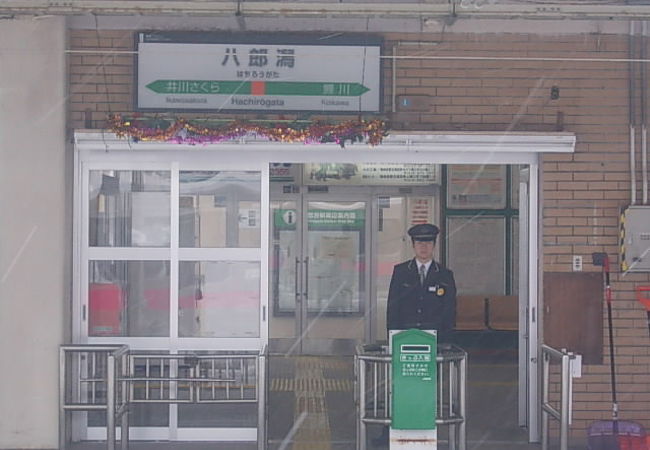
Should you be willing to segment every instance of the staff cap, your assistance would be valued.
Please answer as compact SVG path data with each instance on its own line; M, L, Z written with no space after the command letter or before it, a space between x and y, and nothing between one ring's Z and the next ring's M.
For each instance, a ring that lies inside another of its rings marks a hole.
M424 223L426 224L418 224L411 227L408 231L409 235L413 241L436 241L436 238L439 233L439 228L432 224Z

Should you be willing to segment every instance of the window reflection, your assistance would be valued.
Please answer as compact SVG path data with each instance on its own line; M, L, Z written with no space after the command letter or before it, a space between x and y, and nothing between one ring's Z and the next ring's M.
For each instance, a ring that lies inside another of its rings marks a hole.
M259 337L260 281L260 266L258 262L226 262L186 261L180 263L179 274L179 336L184 337Z
M493 294L504 295L506 287L505 278L505 219L501 217L473 217L459 216L455 217L448 217L447 222L449 249L448 262L453 269L459 294Z
M116 247L168 247L170 243L170 172L162 171L127 171L106 170L102 171L89 171L89 246Z
M261 176L259 172L229 171L180 171L180 199L179 203L180 213L180 247L203 247L222 248L226 247L255 248L261 245L260 203L261 199Z

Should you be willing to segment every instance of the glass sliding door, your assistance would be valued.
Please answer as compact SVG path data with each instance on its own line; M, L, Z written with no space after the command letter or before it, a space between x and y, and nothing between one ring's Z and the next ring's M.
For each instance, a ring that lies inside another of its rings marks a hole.
M202 162L184 156L160 155L156 163L126 163L117 155L106 154L104 161L81 162L81 182L78 186L81 216L79 247L79 294L76 307L75 341L81 343L128 344L132 351L156 355L199 354L218 350L257 351L266 343L266 255L268 214L262 206L268 204L268 167L263 165L223 163L213 156ZM240 404L231 407L232 414L223 414L224 405L212 404L135 403L131 411L132 435L134 439L221 439L228 436L252 440L256 439L257 407L245 392ZM135 372L164 377L182 372L182 359L173 358L132 368ZM105 435L104 416L90 413L82 434L88 439L102 439ZM185 394L180 383L170 383L164 395L181 400ZM256 368L246 367L231 374L236 378L249 379L255 376ZM207 420L208 417L229 417L225 420Z
M171 172L162 170L90 170L88 174L88 232L86 236L90 253L97 256L88 260L87 335L93 337L169 337L169 307L170 263L167 250L170 246L170 218ZM136 251L139 255L138 259L127 258L127 254L134 255Z
M300 343L298 338L302 333L302 314L300 305L301 297L298 282L302 266L302 242L299 238L302 228L298 225L301 214L301 204L297 199L289 200L272 200L270 213L271 219L270 280L270 294L271 302L270 313L272 317L269 324L269 333L272 339L270 343L273 350L286 352L299 347Z
M366 219L367 201L320 201L307 201L307 222L306 226L303 283L303 302L306 306L303 335L306 340L303 347L310 344L315 348L325 348L334 339L340 342L349 341L353 351L354 343L363 341L365 330L365 314L367 306L367 253L366 248L367 240Z
M346 347L352 352L355 343L363 340L365 331L365 318L368 297L367 286L367 231L368 201L313 200L308 197L296 196L292 199L273 201L271 207L272 226L271 273L272 320L270 325L274 349L289 353L327 353L333 346Z
M386 340L386 303L389 283L394 265L413 257L411 242L406 237L406 230L415 223L438 220L439 192L437 187L411 187L402 190L389 186L365 187L345 186L343 196L341 191L329 186L326 192L316 192L280 194L271 203L271 249L270 296L272 300L272 313L270 324L271 348L279 352L306 353L320 353L329 351L334 345L340 353L353 349L353 343Z
M231 338L260 336L260 261L246 257L250 249L260 249L261 225L260 219L261 177L259 172L235 171L180 171L179 226L179 284L178 313L179 323L178 336L190 338ZM235 251L242 259L233 260L227 256L226 249Z

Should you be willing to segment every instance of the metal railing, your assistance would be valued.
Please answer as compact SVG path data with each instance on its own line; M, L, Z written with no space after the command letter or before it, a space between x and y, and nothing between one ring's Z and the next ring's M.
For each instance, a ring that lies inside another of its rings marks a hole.
M259 371L257 365L258 353L228 354L216 354L212 353L200 354L191 353L185 354L131 353L130 358L130 403L225 403L229 402L246 403L256 403L259 396L259 387L257 383L257 375Z
M386 346L370 349L359 347L355 356L355 401L357 409L357 450L366 450L367 424L381 424L387 426L391 424L391 356ZM437 356L437 371L438 375L437 410L436 424L449 426L449 449L466 450L466 401L467 353L462 349L453 345L439 345Z
M187 403L205 404L230 403L257 403L257 441L259 450L265 449L266 435L265 407L266 403L266 378L267 368L266 347L259 352L248 352L216 351L173 354L134 352L130 355L129 396L129 403L172 403L176 404Z
M122 450L128 449L128 386L125 378L129 371L128 347L124 345L66 345L60 347L59 360L60 365L59 388L59 449L67 449L71 438L70 417L73 412L81 412L102 411L106 413L107 449L114 450L116 441L116 423L120 419L120 438Z
M61 347L60 388L60 449L66 449L70 441L70 411L106 411L107 449L115 449L115 419L121 418L121 442L122 450L128 449L129 431L128 412L130 405L148 403L178 404L257 403L257 442L260 450L265 448L266 436L266 422L265 417L267 360L265 347L260 351L215 351L172 354L157 352L130 352L127 346L74 345Z
M572 384L571 363L576 357L574 354L565 350L560 351L546 345L541 346L543 363L542 376L542 400L541 404L542 420L542 450L547 450L549 443L549 418L552 417L558 420L560 425L560 431L559 435L560 443L560 450L567 450L568 446L569 428L571 421ZM552 406L549 399L550 365L552 360L561 362L560 382L561 390L559 410Z

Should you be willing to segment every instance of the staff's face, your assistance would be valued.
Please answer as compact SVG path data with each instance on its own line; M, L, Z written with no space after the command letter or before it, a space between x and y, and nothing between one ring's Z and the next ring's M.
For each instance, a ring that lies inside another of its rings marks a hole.
M433 252L435 245L434 241L413 241L413 246L416 258L420 261L425 262L433 259Z

